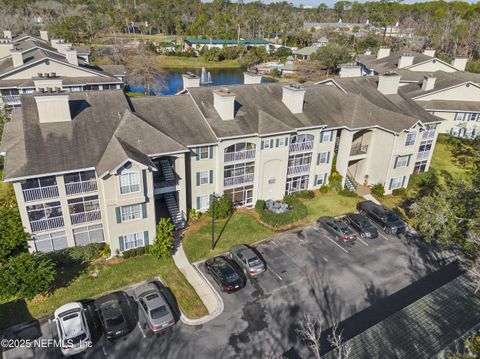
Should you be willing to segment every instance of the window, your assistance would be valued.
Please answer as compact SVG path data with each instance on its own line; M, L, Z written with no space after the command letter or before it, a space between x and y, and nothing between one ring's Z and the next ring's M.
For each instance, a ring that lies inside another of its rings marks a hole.
M456 137L460 136L460 133L461 129L459 128L455 128L455 127L451 129L451 135Z
M95 171L91 170L93 171L77 172L64 175L64 179L65 187L67 195L71 195L79 193L91 192L97 190L97 185L96 180Z
M426 141L422 141L420 144L419 148L419 152L426 152L430 151L432 146L433 142L432 140L428 140Z
M202 185L209 184L210 180L209 171L201 171L200 174L200 185Z
M397 156L395 162L394 168L396 168L407 167L409 164L411 155L408 155L404 156Z
M463 121L465 117L466 114L464 113L456 113L455 116L454 120L457 121Z
M225 149L225 153L238 152L244 151L247 150L254 150L255 148L255 144L251 143L243 142L239 143L237 143L230 146Z
M70 215L75 214L95 211L99 210L99 203L98 196L90 196L86 197L82 197L68 200L68 204Z
M64 179L65 183L75 183L92 180L96 178L94 169L90 171L86 171L82 172L72 173L64 175Z
M121 209L121 214L122 222L134 220L143 218L142 204L134 204L136 205L122 206Z
M138 172L129 172L131 173L127 173L120 175L120 193L123 194L138 192L140 191L140 177Z
M309 176L307 175L302 175L304 176L299 176L295 177L287 178L285 194L288 195L295 192L306 190L308 189Z
M127 250L135 248L144 246L144 233L142 232L137 232L139 233L135 233L124 235L123 238L124 246L124 250Z
M424 161L420 161L415 163L414 168L414 173L426 172L427 162L429 161L425 160Z
M27 211L28 217L31 223L35 221L43 220L53 218L62 217L62 211L60 202L51 202L49 203L27 206Z
M235 206L243 206L248 205L253 203L253 185L249 185L247 186L242 186L229 189L224 191L224 192L232 198L232 202L233 202Z
M320 186L326 184L327 180L328 173L323 173L321 174L315 175L315 179L314 184L316 186Z
M326 142L331 142L333 138L333 131L329 130L331 131L325 131L321 132L320 137L320 141L321 143Z
M405 143L405 146L411 146L415 144L416 134L416 132L409 132L407 135Z
M33 239L34 239L35 249L38 252L49 252L64 249L68 247L67 237L65 231L60 231L39 235L35 235Z
M87 226L73 229L74 240L76 246L84 246L93 243L104 243L103 229L101 224L97 225Z
M209 208L210 204L210 195L203 195L205 196L201 196L197 197L197 210L204 210Z
M405 176L403 176L401 177L392 178L390 181L390 190L396 189L404 186Z
M241 176L248 174L253 174L254 172L254 166L255 166L254 162L246 162L248 163L243 163L228 165L224 167L224 178L227 178Z
M30 189L39 188L43 188L52 186L56 186L56 179L53 175L48 177L44 177L31 179L24 180L21 184L23 190Z
M476 121L480 119L479 113L470 113L468 117L468 121Z
M273 139L263 139L261 143L261 148L264 149L269 149L274 147L274 144Z
M198 157L200 160L205 159L209 159L210 157L209 153L210 155L209 147L207 146L203 146L198 149Z
M312 155L311 153L303 153L305 154L300 154L291 156L289 157L288 166L288 167L292 167L304 165L309 164L311 163Z
M307 134L303 134L299 135L295 135L291 137L291 143L302 143L306 142L313 141L314 137L313 135Z
M329 164L330 152L320 152L318 155L317 161L317 165L324 164Z

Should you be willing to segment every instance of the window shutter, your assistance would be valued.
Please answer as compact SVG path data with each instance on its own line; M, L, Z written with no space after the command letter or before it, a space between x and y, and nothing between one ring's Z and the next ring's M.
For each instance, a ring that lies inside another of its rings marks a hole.
M398 162L398 155L395 159L394 166L394 168L397 168Z
M392 187L393 181L393 177L390 181L389 189L393 188Z
M315 175L314 184L314 186L317 186L317 181L318 175Z
M328 165L330 158L330 152L327 153L327 158L326 162Z
M287 147L289 143L289 139L287 136L285 139L285 144Z
M147 207L146 203L142 203L142 215L144 219L147 218Z
M320 141L320 143L323 143L323 132L320 132L320 137L319 135Z
M279 147L279 140L277 137L276 142L276 147Z
M212 159L213 157L213 146L209 146L209 159Z
M148 246L149 244L149 235L148 231L144 231L144 246Z
M272 138L270 141L270 148L273 148L274 146L274 141Z
M196 209L198 210L202 209L200 207L200 197L197 196L196 199Z
M317 156L317 165L321 164L320 163L320 158L321 154L319 153Z
M261 148L263 151L264 147L264 142L262 139L261 144Z
M327 182L327 173L324 173L323 185L324 184L328 183Z
M200 172L196 172L196 185L199 186L200 184Z
M213 196L211 193L209 196L209 206L212 202L213 200Z
M212 184L213 182L213 170L210 170L209 173L209 183Z
M403 176L402 181L402 187L404 187L405 181L406 180L406 176Z
M116 207L116 217L117 223L121 223L122 222L121 215L121 209L120 207Z
M410 163L411 155L409 155L407 161L407 167L408 167Z
M196 159L198 162L200 155L200 149L198 148L196 148L194 152L195 154Z
M123 236L119 236L119 248L120 252L123 252L124 250L124 240Z

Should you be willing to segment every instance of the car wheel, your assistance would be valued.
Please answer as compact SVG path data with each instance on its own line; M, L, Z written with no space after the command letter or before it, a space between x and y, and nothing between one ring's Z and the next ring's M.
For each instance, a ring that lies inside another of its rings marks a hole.
M387 227L386 228L385 226L384 231L386 234L391 234L391 229Z
M229 253L229 258L232 259L233 259L233 257L232 253Z
M360 235L361 238L365 238L366 236L364 232L361 232Z

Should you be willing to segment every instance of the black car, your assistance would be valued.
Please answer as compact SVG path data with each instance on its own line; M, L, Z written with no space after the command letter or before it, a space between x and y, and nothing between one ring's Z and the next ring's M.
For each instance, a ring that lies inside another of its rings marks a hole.
M331 217L323 216L325 217L320 217L317 221L318 224L324 228L329 232L334 235L336 239L341 239L345 243L353 244L356 241L357 237L349 227L349 226L340 220Z
M246 283L246 279L242 271L238 266L238 265L228 258L224 256L219 256L212 258L208 259L205 263L207 272L208 272L222 289L224 292L231 293L240 289L244 287Z
M404 233L406 230L406 223L399 218L397 214L382 205L378 205L372 201L364 201L357 204L357 209L359 210L360 214L364 214L374 222L381 226L386 234L392 233L397 234Z
M129 302L129 296L123 292L115 292L106 295L96 300L95 301L95 307L100 319L101 324L107 339L112 339L120 337L128 333L132 329L131 316L132 308Z
M352 228L359 233L362 238L374 238L378 237L378 233L377 229L369 219L365 216L361 214L350 213L345 216L344 221Z

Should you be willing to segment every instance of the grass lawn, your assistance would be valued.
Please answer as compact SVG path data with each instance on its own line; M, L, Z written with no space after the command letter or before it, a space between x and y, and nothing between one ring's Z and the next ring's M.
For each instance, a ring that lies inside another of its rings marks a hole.
M261 224L251 215L243 213L235 212L229 220L218 220L215 224L215 237L218 238L215 249L211 251L211 219L207 217L202 218L198 224L197 224L186 233L182 243L187 256L190 261L194 262L222 253L227 252L232 245L243 243L250 244L268 237L274 232Z
M447 172L454 177L461 177L465 175L468 170L454 163L452 154L449 145L443 142L437 141L432 158L431 164L430 168L436 171L441 175L442 172Z
M204 67L208 69L211 68L236 68L241 67L237 60L226 60L218 62L214 61L208 61L201 57L189 57L169 56L159 55L157 58L158 64L160 68L169 69L182 69L187 68L191 69L196 68L200 68Z
M105 293L145 280L150 280L159 275L166 286L171 289L184 313L191 318L200 318L208 313L200 299L185 278L176 267L172 258L161 262L149 254L124 260L114 264L93 264L83 270L66 286L54 290L52 294L47 297L37 297L27 303L20 301L0 304L0 329L28 320L32 317L37 318L50 314L58 307L68 302L97 297ZM91 274L95 272L96 277Z
M304 203L307 207L309 213L308 216L309 221L315 221L318 217L323 216L336 216L348 213L349 212L356 211L356 204L364 199L360 197L349 197L343 196L333 193L328 193L324 194L319 194L313 199L304 201Z

